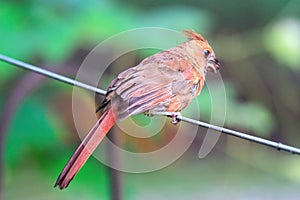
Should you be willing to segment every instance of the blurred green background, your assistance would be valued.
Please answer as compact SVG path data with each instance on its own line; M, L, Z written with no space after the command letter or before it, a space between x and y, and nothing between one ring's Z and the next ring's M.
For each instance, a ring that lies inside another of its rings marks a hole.
M221 73L226 87L227 103L226 127L300 147L300 89L300 5L298 0L262 0L242 1L234 0L216 1L190 0L182 1L174 0L114 1L104 0L96 1L60 0L44 1L40 0L0 1L0 53L73 77L87 53L99 43L112 35L129 29L152 26L178 30L191 29L198 31L209 40L222 64ZM0 62L0 110L1 118L0 131L2 163L1 195L4 200L25 199L111 199L109 169L92 157L76 177L67 190L62 191L53 188L55 180L66 161L79 143L72 116L72 87L34 74ZM300 173L300 156L277 151L261 145L222 135L212 152L202 160L197 157L206 129L199 129L198 135L189 150L177 161L168 167L155 172L144 174L131 174L121 173L121 194L124 199L299 199ZM124 62L117 62L107 73L106 85L119 72L127 67L134 65L146 55L137 51L134 55L127 56ZM210 112L210 99L208 91L205 87L198 100L201 106L201 120L209 122ZM142 151L152 150L161 142L159 138L154 144L142 145L131 142L132 148ZM168 127L161 136L164 141L173 136ZM137 117L137 123L147 123L146 117ZM86 120L85 125L88 130L91 124Z

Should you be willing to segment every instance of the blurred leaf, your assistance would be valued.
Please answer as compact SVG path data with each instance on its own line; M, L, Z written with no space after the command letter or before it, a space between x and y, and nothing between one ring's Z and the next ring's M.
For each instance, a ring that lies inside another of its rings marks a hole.
M268 110L262 105L255 102L245 102L241 103L237 101L236 89L235 89L234 85L226 83L226 88L227 104L226 123L230 126L232 126L248 130L258 135L266 135L270 134L274 127L274 119L271 114L269 110Z
M298 183L300 183L300 174L298 173L300 169L300 160L298 159L292 158L294 157L290 157L286 159L284 163L283 172L289 179Z
M139 115L134 115L131 117L136 124L137 122L137 125L142 126L150 125L148 124L152 122L151 121L150 117L148 117L143 114L137 114Z
M17 74L17 70L12 66L9 64L2 62L0 62L0 71L1 77L0 82L0 86L2 86L2 84L6 83L6 81L11 79L12 78Z
M274 119L273 119L271 114L266 108L261 105L257 103L252 102L244 103L238 103L234 101L233 100L231 107L229 104L228 108L227 117L227 122L230 126L239 127L237 128L247 129L251 131L255 134L264 135L269 135L272 130L273 130L274 126Z
M8 134L5 155L6 161L11 164L26 159L27 153L40 152L46 152L48 151L59 143L58 136L57 138L56 134L62 134L65 130L58 124L54 123L58 121L56 119L52 119L53 116L45 109L45 105L38 100L33 98L30 98L21 105L12 122Z
M238 102L237 98L236 89L231 83L227 82L225 83L226 95L226 102L227 104L226 109L225 122L228 126L233 127L241 128L242 129L249 130L259 135L264 135L269 134L273 130L274 126L274 120L270 112L265 107L260 104L253 102L248 102L242 103ZM200 106L201 118L209 122L211 115L212 110L212 106L218 107L220 105L212 105L211 100L211 97L207 88L208 87L204 87L200 95L197 99ZM218 91L222 89L221 84L216 84L210 89ZM215 108L217 111L221 109ZM221 101L225 100L219 99Z
M296 19L288 18L279 21L267 28L265 34L265 44L267 48L274 57L280 62L282 67L288 66L294 70L300 70L300 58L299 54L300 50L300 20Z
M180 5L172 5L174 6L160 7L152 10L145 13L143 17L140 20L140 27L147 26L161 27L168 28L178 30L180 31L186 29L195 29L195 27L199 28L200 32L205 33L209 32L213 25L213 17L208 11L202 10L198 8Z
M200 110L201 113L200 114L202 119L202 115L206 120L210 119L211 115L211 97L209 93L208 88L205 86L204 86L198 98L197 96L197 100L199 104ZM191 107L186 108L188 109ZM193 109L192 107L191 109Z

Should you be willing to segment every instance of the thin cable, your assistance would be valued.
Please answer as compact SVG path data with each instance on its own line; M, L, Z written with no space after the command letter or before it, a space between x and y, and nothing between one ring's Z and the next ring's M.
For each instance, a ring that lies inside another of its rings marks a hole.
M300 155L300 149L295 147L276 142L247 134L229 129L220 127L196 120L181 116L177 116L177 119L185 122L203 127L218 131L223 133L229 135L237 137L254 142L281 150ZM27 69L28 70L33 71L40 74L75 86L80 87L99 94L104 95L106 94L106 91L90 85L77 81L72 79L41 68L33 65L28 64L18 60L0 54L0 60L18 67Z
M177 119L185 122L197 125L203 127L218 131L219 132L225 133L225 134L237 137L254 142L268 146L275 148L278 150L281 150L286 151L291 153L300 155L300 149L298 148L287 145L258 137L229 129L213 125L203 122L195 120L185 117L181 116L177 116Z

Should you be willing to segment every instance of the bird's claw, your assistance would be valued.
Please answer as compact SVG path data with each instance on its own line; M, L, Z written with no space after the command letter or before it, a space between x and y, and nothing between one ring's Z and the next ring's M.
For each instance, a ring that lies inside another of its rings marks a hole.
M179 120L178 117L180 114L181 113L177 114L179 113L175 113L170 116L172 119L172 124L176 125L177 124L180 122L180 118Z
M180 112L154 112L150 114L153 115L164 115L172 118L172 124L176 124L175 125L179 123L180 121L180 119L178 119L178 116L181 116Z

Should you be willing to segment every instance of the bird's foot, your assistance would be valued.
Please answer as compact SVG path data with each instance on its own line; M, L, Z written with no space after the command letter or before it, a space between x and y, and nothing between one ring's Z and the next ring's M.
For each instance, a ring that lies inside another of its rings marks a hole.
M167 111L163 112L153 112L150 114L155 115L164 115L172 118L172 123L176 125L176 124L180 122L180 119L179 121L178 116L181 116L180 112L170 112Z
M172 123L175 125L179 123L180 121L180 119L178 119L178 116L181 116L180 112L175 112L171 115L172 121Z

